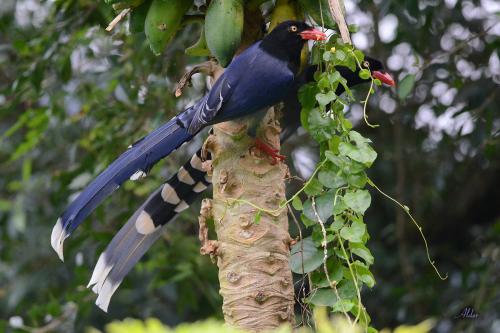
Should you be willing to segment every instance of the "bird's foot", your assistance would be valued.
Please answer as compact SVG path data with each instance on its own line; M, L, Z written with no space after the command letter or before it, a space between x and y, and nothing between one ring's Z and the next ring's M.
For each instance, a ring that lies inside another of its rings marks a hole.
M272 158L272 163L273 165L278 163L278 161L284 161L286 158L286 156L279 154L279 150L271 147L267 144L257 138L256 140L255 138L255 147L267 155Z

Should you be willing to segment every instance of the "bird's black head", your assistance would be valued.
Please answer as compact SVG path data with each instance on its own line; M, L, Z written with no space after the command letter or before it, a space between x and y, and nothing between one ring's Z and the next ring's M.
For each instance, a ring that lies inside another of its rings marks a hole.
M362 64L363 67L369 67L371 71L382 71L385 69L384 65L380 60L373 58L369 56L365 56L364 61Z
M386 72L384 66L382 62L376 59L372 58L368 56L365 56L365 58L362 64L362 67L367 68L369 68L372 73L372 75L375 79L379 79L381 82L390 86L395 86L395 82L391 75Z
M298 68L300 64L300 55L302 48L307 40L313 40L317 41L326 39L326 35L322 32L301 21L285 21L276 26L263 40L261 46L265 51L274 56L285 61L289 61Z

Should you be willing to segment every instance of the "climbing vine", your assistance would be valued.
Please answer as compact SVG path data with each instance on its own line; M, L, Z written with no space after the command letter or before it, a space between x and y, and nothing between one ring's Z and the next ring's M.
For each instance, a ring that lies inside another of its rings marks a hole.
M308 274L311 293L302 301L317 306L329 306L332 312L343 313L349 322L362 324L366 332L378 332L370 324L370 317L361 299L361 289L374 287L375 280L370 268L375 259L366 244L370 238L365 221L365 213L371 203L371 196L367 188L368 184L404 209L419 230L425 244L429 261L436 271L439 277L443 279L430 257L426 241L421 228L409 213L409 209L380 190L367 175L367 171L378 157L371 144L371 140L352 129L352 123L345 117L344 110L346 105L355 101L346 81L334 67L343 65L354 71L358 68L360 78L370 81L367 95L363 102L363 114L366 125L373 127L379 126L368 123L367 108L369 98L382 83L372 77L368 63L364 62L364 56L362 52L342 42L340 38L332 37L329 42L315 47L313 51L313 61L320 65L321 70L316 73L314 82L303 87L299 93L299 99L303 107L301 115L302 125L319 144L320 162L303 189L307 197L303 201L300 196L302 189L289 200L294 208L301 213L301 220L310 231L311 236L302 239L292 247L292 271L299 274ZM339 85L343 86L346 92L342 97L335 94Z
M292 270L299 274L310 274L311 292L304 301L319 306L329 306L333 312L343 313L351 322L360 322L368 332L377 331L370 326L370 318L361 300L361 290L366 287L372 288L376 282L369 267L374 263L374 258L366 244L369 237L364 219L364 215L371 203L371 196L366 188L368 181L367 171L378 156L371 145L371 141L352 129L352 124L344 115L344 106L355 100L345 80L334 66L346 66L354 72L358 66L360 77L368 80L372 77L369 67L363 66L364 54L334 37L327 43L313 49L313 60L323 67L315 75L315 81L303 87L298 95L303 108L301 116L302 125L319 144L320 152L320 163L304 189L307 198L303 201L299 195L293 197L292 206L301 213L301 219L304 225L311 230L311 235L299 241L292 249ZM366 105L375 87L381 85L379 80L371 79L368 95L364 103ZM341 97L334 94L340 84L347 92ZM365 120L367 121L365 106Z

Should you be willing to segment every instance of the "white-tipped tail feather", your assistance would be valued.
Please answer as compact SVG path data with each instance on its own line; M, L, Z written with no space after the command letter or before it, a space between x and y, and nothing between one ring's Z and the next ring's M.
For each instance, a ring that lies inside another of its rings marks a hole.
M133 174L131 175L129 179L133 181L135 181L139 179L147 177L146 176L146 172L145 172L142 170L138 170Z
M145 235L149 234L155 231L156 227L151 217L146 211L142 211L137 218L135 223L136 229L140 234Z
M62 220L59 218L56 222L55 226L53 228L51 236L51 245L52 247L58 255L61 261L64 261L63 246L64 240L69 236L66 232L63 227Z
M144 208L146 204L143 204L119 231L114 237L106 249L100 256L96 265L89 283L87 287L92 289L98 296L96 301L96 305L106 312L112 296L119 286L124 278L140 259L144 254L161 235L163 227L159 227L151 228L147 219L144 219ZM157 195L161 190L157 190L151 196ZM147 228L148 234L140 233L146 231Z

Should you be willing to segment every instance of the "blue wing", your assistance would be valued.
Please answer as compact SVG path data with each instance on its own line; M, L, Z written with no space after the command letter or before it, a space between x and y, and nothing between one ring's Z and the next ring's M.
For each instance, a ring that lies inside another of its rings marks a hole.
M209 93L196 104L193 109L194 113L190 118L190 122L188 127L188 132L194 134L211 122L219 111L223 108L224 104L230 99L232 94L234 85L230 84L225 73L221 75L212 88Z
M189 133L195 133L207 125L234 119L252 114L280 102L292 88L295 74L289 66L288 62L276 58L263 51L258 41L234 59L215 84L209 93L193 107L194 114L190 114L188 128Z

